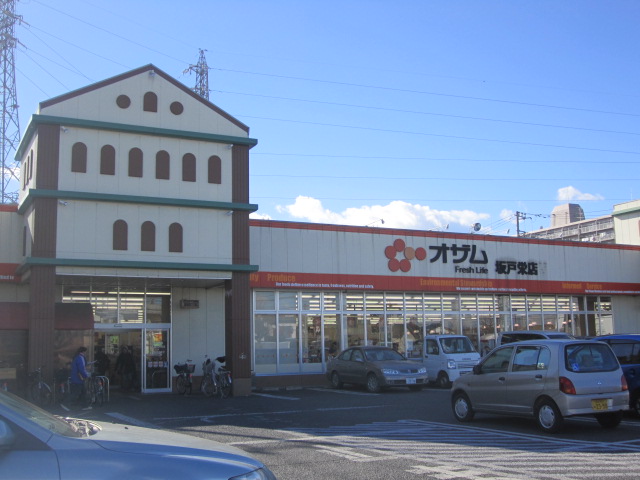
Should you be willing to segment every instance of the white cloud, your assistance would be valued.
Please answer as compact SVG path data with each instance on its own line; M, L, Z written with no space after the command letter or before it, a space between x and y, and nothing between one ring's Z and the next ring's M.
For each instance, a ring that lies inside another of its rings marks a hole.
M509 223L516 224L516 220L515 211L508 209L502 209L500 213L500 220L504 221Z
M270 215L266 214L262 214L255 212L251 212L249 216L249 218L254 219L267 220L271 220L272 218Z
M384 220L384 227L395 228L420 229L444 229L448 224L452 230L467 231L475 223L490 218L489 214L476 212L469 210L454 210L448 211L436 210L429 207L400 201L394 201L386 205L374 205L348 208L342 212L338 213L324 208L320 200L305 196L298 196L293 204L277 207L278 212L287 214L298 220L320 223L355 225L365 226L369 225L382 226L381 220Z
M591 201L604 200L603 196L599 194L593 194L580 192L579 190L572 186L569 186L558 189L557 199L560 201L575 201L573 200Z

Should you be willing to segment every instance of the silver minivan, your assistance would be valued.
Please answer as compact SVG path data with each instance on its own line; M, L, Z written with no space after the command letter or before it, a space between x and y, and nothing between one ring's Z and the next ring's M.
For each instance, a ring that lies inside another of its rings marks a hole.
M593 415L604 428L614 428L620 423L624 409L628 409L629 396L627 383L617 359L609 346L602 342L586 340L556 340L540 339L520 342L504 345L493 350L473 369L473 374L461 376L453 383L451 398L453 414L461 422L472 420L476 412L492 413L534 417L540 429L553 434L561 429L565 417L584 415Z

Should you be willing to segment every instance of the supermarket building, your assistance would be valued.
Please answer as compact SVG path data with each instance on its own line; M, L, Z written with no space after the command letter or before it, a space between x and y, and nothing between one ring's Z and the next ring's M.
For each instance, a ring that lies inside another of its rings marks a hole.
M249 128L151 64L41 103L20 144L21 185L19 205L0 205L0 362L0 375L18 384L21 371L45 366L46 375L65 364L79 345L89 346L91 357L102 349L114 363L124 345L134 352L140 389L146 393L171 391L176 376L171 365L190 359L199 366L205 357L225 354L233 374L235 395L249 394L254 387L318 384L329 356L352 344L390 345L411 357L420 357L424 334L444 332L467 334L481 352L492 346L497 332L514 329L562 330L580 336L639 331L640 247L422 231L255 220L248 219L257 206L249 202L249 151L258 141L249 137ZM640 211L635 204L621 218L620 227L637 232Z

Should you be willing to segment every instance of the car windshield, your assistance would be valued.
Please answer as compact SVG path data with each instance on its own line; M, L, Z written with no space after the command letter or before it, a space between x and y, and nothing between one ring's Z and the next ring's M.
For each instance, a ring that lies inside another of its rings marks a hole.
M465 353L471 353L476 352L470 340L466 337L454 337L452 338L441 338L440 341L444 353L452 354Z
M45 429L69 437L82 437L86 432L85 428L82 429L84 421L71 420L67 421L59 417L54 416L34 405L8 392L0 391L0 406L8 408Z
M378 350L366 350L365 353L367 361L399 361L406 360L404 356L396 351L391 349L380 349Z
M603 343L591 343L587 344L570 344L565 347L565 360L567 370L580 373L610 371L617 369L619 366L618 361L608 345Z

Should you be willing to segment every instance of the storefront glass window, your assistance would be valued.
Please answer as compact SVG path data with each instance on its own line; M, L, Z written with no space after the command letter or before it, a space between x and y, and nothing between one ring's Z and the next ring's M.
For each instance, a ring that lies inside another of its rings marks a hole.
M339 303L340 293L326 292L323 295L323 309L326 311L335 311L339 309Z
M281 291L278 296L279 302L279 310L284 311L298 311L298 293L294 291Z
M144 293L137 290L129 291L123 288L120 293L119 323L144 323Z
M513 330L527 330L527 322L526 315L523 313L514 313L513 315L512 313Z
M525 296L512 296L510 302L510 310L514 312L518 311L519 312L525 312L526 310L526 300Z
M367 293L365 299L365 304L367 312L384 312L385 306L384 297L384 293Z
M161 293L147 294L145 298L146 316L146 323L169 323L171 320L171 295L168 293Z
M277 356L276 318L276 314L258 314L255 316L254 331L254 341L255 351L254 356L256 373L263 374L276 373L277 369L276 354Z
M459 311L460 309L459 299L458 295L443 294L442 299L442 305L441 307L442 311Z
M386 293L386 311L404 311L404 300L402 294L392 294Z
M423 311L423 304L422 295L418 294L405 294L405 311Z
M557 299L557 310L560 312L570 312L571 310L571 301L570 297L564 296L558 296Z
M302 315L302 368L303 372L322 372L323 351L322 336L322 317L319 315Z
M554 331L558 330L558 315L554 314L545 314L543 315L544 323L544 330L547 330Z
M477 301L479 306L477 307L479 312L493 312L498 309L497 305L495 301L495 297L491 295L478 295Z
M333 314L328 315L324 315L324 328L325 360L328 360L330 355L334 356L342 350L341 327L340 316Z
M533 296L527 296L526 302L525 303L529 312L540 312L542 309L542 301L540 296L535 296L531 295Z
M542 330L543 328L543 317L541 314L537 313L529 313L528 316L528 329L531 330Z
M321 294L318 292L305 292L307 291L301 293L302 309L304 311L321 311Z
M478 317L480 340L480 348L479 352L483 355L495 346L495 319L493 313L485 313L481 312Z
M387 323L387 346L390 346L399 352L405 354L408 348L413 349L413 338L405 339L405 329L403 317L402 315L393 314L391 315L387 315L386 319ZM411 345L407 345L407 342L411 342Z
M350 314L346 317L347 329L347 346L363 345L365 337L364 318L362 314Z
M557 309L556 301L556 297L555 296L543 295L542 298L542 310L546 312L555 312Z
M442 318L441 314L426 314L425 317L425 327L424 329L425 335L430 335L443 333L442 326Z
M460 299L460 311L477 311L477 301L475 295L462 295Z
M478 343L478 323L477 318L475 314L461 314L462 326L462 334L468 337L471 341L475 347L476 351L480 351L480 347Z
M460 334L461 332L460 323L460 319L458 314L444 313L444 331L441 333L448 334Z
M599 307L600 315L600 330L598 335L602 335L609 334L613 333L613 319L611 297L600 297Z
M300 372L299 359L298 314L282 314L277 318L279 319L278 332L279 371L286 373Z
M367 314L367 345L384 345L385 334L384 315L380 314Z
M442 311L442 303L440 294L425 294L424 299L424 305L425 311Z
M255 291L255 306L256 310L261 311L275 311L275 292L271 291Z
M344 294L344 310L349 311L364 311L364 294L360 293L353 293L349 292Z
M406 316L407 344L407 349L406 356L410 358L422 358L423 338L423 324L422 315L411 314Z

